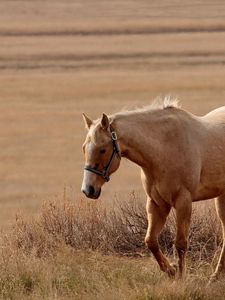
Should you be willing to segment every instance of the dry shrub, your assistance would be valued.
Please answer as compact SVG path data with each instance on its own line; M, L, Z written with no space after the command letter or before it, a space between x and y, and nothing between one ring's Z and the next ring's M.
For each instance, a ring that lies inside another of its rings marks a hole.
M58 247L64 244L68 245L77 250L96 250L106 253L112 252L127 255L147 254L148 252L144 244L144 238L147 227L147 222L144 202L132 192L128 200L121 202L117 200L112 208L106 210L101 201L93 201L82 199L75 202L64 197L62 201L57 200L45 202L38 218L33 220L26 220L23 216L18 217L12 235L8 239L15 249L21 249L26 253L35 253L36 256L42 257L47 255L54 254ZM193 210L192 224L191 228L189 254L190 258L196 261L208 261L213 258L221 242L220 231L220 225L215 213L214 207L205 204ZM173 243L176 231L176 224L175 213L173 210L160 237L160 243L165 253L171 255L175 253Z
M36 219L26 219L23 215L18 216L12 233L8 240L15 248L22 249L26 253L35 252L37 256L45 256L53 253L63 243L69 245L75 249L88 250L88 249L101 251L105 253L109 252L126 253L134 252L138 249L144 249L143 237L145 233L147 224L146 215L143 205L137 205L136 195L132 194L129 203L122 205L118 205L113 209L108 210L98 201L89 201L85 199L81 199L75 202L65 197L62 201L56 200L44 202L40 214Z

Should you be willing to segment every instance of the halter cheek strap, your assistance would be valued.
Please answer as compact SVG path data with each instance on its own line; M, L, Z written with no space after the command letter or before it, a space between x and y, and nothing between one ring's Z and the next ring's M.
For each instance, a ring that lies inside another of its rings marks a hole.
M102 171L101 171L96 168L89 166L85 166L84 169L91 172L96 174L100 176L107 182L110 180L109 174L110 168L112 164L114 157L117 156L120 160L121 158L120 152L119 150L119 146L117 140L117 135L115 131L111 130L111 128L110 127L111 138L113 147L113 151L109 161L105 167L104 167Z

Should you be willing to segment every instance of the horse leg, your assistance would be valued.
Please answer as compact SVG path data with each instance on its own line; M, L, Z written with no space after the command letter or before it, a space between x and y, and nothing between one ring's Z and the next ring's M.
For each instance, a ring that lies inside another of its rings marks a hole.
M219 274L224 273L225 273L225 195L219 197L215 200L216 208L217 213L221 221L223 234L223 244L222 249L218 263L215 271L211 279L217 278Z
M147 204L146 209L147 207L148 223L148 227L145 239L145 242L148 247L153 254L159 265L161 270L166 273L171 277L175 276L176 271L177 270L173 267L162 253L159 247L158 241L158 237L165 223L171 207L165 204L162 206L163 205L158 206L154 201L149 198L147 200Z
M176 240L175 244L178 255L178 261L179 275L180 279L184 274L186 269L186 263L185 261L187 248L188 246L188 238L191 219L192 205L192 200L189 192L186 191L181 193L180 194L176 200L175 205L177 221L177 231Z

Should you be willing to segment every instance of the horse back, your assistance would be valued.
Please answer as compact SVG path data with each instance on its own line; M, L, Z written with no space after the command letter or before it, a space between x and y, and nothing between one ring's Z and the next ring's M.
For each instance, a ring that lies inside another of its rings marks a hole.
M210 112L203 117L204 120L210 122L221 123L225 123L225 106L221 106L223 107L220 107Z

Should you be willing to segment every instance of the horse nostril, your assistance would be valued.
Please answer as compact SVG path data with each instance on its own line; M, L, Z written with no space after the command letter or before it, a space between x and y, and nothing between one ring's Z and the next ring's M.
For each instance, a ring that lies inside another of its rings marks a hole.
M90 195L94 195L95 191L94 187L90 185L88 188L88 194Z
M91 198L95 199L96 197L95 193L96 193L95 189L94 187L90 185L91 186L87 186L87 188L82 188L82 192L89 198ZM97 196L99 197L100 193L100 191Z

